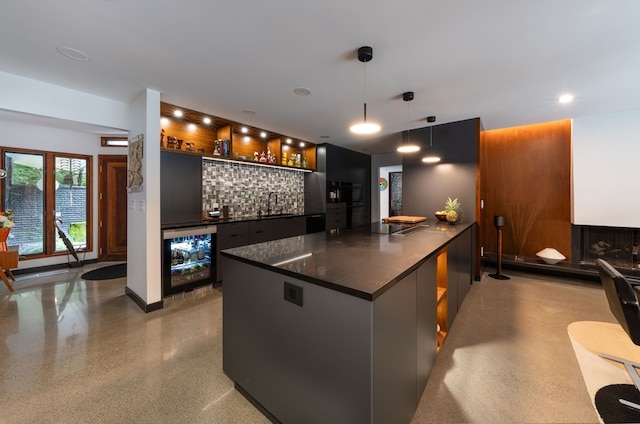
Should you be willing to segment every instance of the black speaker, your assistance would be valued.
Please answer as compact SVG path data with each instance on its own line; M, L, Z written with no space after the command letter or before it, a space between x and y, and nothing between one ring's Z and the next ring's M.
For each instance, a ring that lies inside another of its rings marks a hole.
M496 273L492 274L489 274L489 276L495 279L504 280L510 279L510 277L502 274L502 228L505 224L504 216L500 215L496 215L494 218L494 224L497 230L497 266Z

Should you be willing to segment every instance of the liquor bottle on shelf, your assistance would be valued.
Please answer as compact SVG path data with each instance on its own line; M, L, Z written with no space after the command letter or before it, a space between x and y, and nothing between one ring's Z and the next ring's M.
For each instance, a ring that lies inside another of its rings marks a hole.
M197 261L198 257L198 252L196 246L196 242L194 238L191 242L190 257L191 261L193 262Z
M204 245L202 241L203 240L199 240L198 247L197 256L198 260L203 260L205 257Z
M229 157L230 155L230 148L231 148L230 144L230 140L226 139L224 140L222 140L222 155L225 157Z

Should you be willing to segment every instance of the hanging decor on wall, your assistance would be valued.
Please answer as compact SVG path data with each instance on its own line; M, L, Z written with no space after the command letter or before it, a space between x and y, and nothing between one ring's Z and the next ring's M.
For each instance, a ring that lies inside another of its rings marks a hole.
M380 191L384 191L386 190L388 186L388 182L386 178L381 177L380 179L379 177L379 187Z
M143 176L142 172L143 158L143 149L144 135L140 134L129 140L128 145L128 182L127 186L128 192L143 192Z

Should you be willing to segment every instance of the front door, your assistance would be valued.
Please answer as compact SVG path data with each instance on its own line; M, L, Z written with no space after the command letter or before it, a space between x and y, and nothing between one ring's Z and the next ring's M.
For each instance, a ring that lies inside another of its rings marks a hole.
M127 261L127 155L99 155L99 199L98 203L99 235L99 248L98 261Z

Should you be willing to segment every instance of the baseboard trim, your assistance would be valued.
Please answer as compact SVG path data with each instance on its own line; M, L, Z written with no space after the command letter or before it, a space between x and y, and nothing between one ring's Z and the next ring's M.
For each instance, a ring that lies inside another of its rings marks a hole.
M161 301L149 304L148 304L136 293L128 287L125 287L125 294L131 299L146 313L152 312L163 308L163 302Z
M282 423L261 404L250 394L241 386L238 383L234 382L234 388L241 394L268 419L274 424L280 424Z

